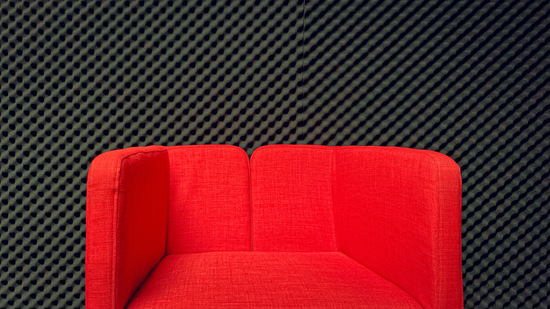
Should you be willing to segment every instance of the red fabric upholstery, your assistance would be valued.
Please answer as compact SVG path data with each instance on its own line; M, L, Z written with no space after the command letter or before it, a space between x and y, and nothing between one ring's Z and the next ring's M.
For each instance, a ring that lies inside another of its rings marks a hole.
M446 156L435 152L394 147L337 147L334 187L337 238L340 250L372 270L395 283L419 301L424 308L463 308L461 263L461 187L460 170L454 161Z
M99 156L92 162L88 176L87 191L86 238L86 289L85 300L87 308L123 308L133 293L153 268L165 254L167 213L168 207L169 169L167 153L163 146L151 146L112 151Z
M226 145L203 145L201 146L187 146L169 147L170 166L171 170L170 183L170 202L167 253L178 253L233 250L238 251L250 250L250 189L248 156L243 150L237 147Z
M337 252L212 252L208 253L170 255L164 258L148 279L135 295L130 304L129 309L154 308L336 308L422 308L414 299L393 284L341 253Z
M231 307L277 307L462 308L461 243L461 181L459 167L447 156L430 151L390 147L338 147L295 145L262 146L253 155L249 164L245 152L231 145L169 147L152 146L108 152L95 159L91 165L88 180L86 260L86 308L122 308Z
M253 251L336 251L336 239L334 233L334 222L332 194L332 150L328 148L300 146L276 145L260 147L254 152L251 159Z

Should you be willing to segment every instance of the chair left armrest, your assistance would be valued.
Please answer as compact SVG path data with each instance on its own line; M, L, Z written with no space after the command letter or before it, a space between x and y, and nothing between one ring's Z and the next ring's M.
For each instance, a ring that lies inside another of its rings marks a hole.
M86 223L85 300L87 308L123 308L142 282L165 254L169 196L169 162L166 148L161 146L149 146L124 149L107 152L94 159L89 170L87 186Z

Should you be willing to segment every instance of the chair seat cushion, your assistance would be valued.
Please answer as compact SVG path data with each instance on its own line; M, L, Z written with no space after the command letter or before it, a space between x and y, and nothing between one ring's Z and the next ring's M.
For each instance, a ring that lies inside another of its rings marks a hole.
M411 308L421 308L418 302L398 287L340 252L252 252L214 252L168 255L164 257L131 299L128 308L214 308L218 307L241 308Z

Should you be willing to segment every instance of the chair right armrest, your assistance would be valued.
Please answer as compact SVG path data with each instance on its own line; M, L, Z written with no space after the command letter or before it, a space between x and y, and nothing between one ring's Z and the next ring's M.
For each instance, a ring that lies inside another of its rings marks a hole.
M413 297L425 308L463 308L461 249L461 179L459 166L450 158L437 152L396 147L342 147L335 156L334 201L336 234L339 250L399 286Z

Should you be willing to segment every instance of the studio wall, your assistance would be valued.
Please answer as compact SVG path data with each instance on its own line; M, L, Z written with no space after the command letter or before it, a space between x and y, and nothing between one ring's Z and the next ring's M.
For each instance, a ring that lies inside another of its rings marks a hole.
M0 2L1 171L0 184L0 308L84 308L84 272L86 176L90 161L102 151L141 145L231 144L244 148L249 155L259 146L270 144L385 145L430 149L449 155L463 168L463 208L462 221L464 296L466 308L546 308L550 303L548 296L550 163L550 3L544 1L246 1L7 1Z

